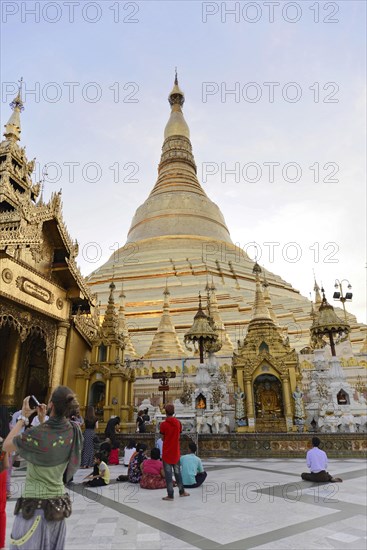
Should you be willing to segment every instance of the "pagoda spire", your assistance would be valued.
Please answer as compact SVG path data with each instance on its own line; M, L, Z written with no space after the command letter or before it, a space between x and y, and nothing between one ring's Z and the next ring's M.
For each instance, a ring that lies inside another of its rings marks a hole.
M216 204L208 198L197 177L197 169L192 150L189 128L184 118L182 109L185 101L185 96L179 85L176 72L173 87L168 97L171 108L171 113L164 132L164 138L161 157L158 169L158 178L148 198L137 210L130 227L127 241L132 242L159 237L178 235L190 235L209 238L232 244L231 239L222 214Z
M23 77L19 82L19 86L17 95L10 104L13 111L5 127L4 137L9 141L15 142L20 140L21 128L20 116L20 112L24 110L23 102L21 97Z
M219 310L216 294L216 288L213 282L209 285L207 282L208 308L208 314L212 319L214 323L219 339L222 345L221 350L221 354L228 352L229 353L233 354L234 347L226 330L222 319L220 315Z
M322 301L321 295L320 292L320 288L317 283L315 276L314 277L314 284L315 300L315 304L318 308L321 305Z
M269 292L268 290L269 284L266 277L265 271L264 270L263 279L263 293L265 305L266 305L269 311L271 318L273 321L275 325L279 327L279 322L273 309L273 308Z
M169 299L170 293L166 282L165 290L163 291L164 299L162 316L150 347L144 358L148 359L157 358L172 358L176 357L178 358L186 356L182 346L179 341L175 328L172 322L170 311L170 304Z
M177 70L176 68L175 76L174 85L168 97L169 104L171 105L171 114L168 122L166 126L164 134L164 138L166 139L171 136L178 136L176 135L184 136L188 139L190 139L190 131L188 126L184 118L182 110L183 105L185 100L184 92L180 88L178 82Z
M250 325L260 321L263 322L269 322L274 325L274 323L272 319L268 308L265 303L264 296L262 290L260 279L261 268L256 261L253 269L256 279L256 285L255 298L253 308L252 319L251 317Z
M102 325L101 330L103 334L106 338L117 337L118 329L118 318L115 305L114 296L115 285L112 280L109 286L110 290L109 298L108 303Z
M118 313L119 327L119 332L123 335L124 339L125 349L125 355L129 357L137 357L137 354L131 339L126 321L125 312L125 304L126 298L122 283L121 287L121 291L119 295L120 301L119 309Z

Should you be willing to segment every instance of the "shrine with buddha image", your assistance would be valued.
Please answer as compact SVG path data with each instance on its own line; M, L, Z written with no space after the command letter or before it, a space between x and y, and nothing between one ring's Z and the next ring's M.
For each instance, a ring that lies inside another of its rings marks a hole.
M260 280L261 268L256 262L253 271L256 277L256 290L252 316L244 342L239 342L238 351L234 353L232 368L232 378L235 386L244 393L245 417L236 427L237 432L284 432L293 430L294 422L294 414L292 400L292 393L301 377L296 351L290 347L288 339L283 337L282 332L277 322L274 312L270 313L271 303L266 304Z

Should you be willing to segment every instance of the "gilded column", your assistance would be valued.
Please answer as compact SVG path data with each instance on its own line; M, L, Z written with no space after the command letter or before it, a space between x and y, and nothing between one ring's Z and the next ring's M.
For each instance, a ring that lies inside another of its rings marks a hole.
M128 390L128 397L127 404L130 406L128 407L133 407L133 381L129 378L127 382Z
M247 412L247 417L250 418L254 418L255 415L253 398L252 387L251 378L245 378L245 388L246 400L247 408L246 406Z
M87 378L85 380L85 389L84 402L84 406L87 407L88 407L89 390L90 380L91 379Z
M22 343L19 334L13 331L9 340L7 344L8 345L9 355L7 363L5 366L5 379L3 392L3 404L8 405L15 405L15 402L17 370L20 356Z
M290 388L289 379L287 375L286 376L282 376L283 390L283 395L285 408L285 412L287 431L291 431L292 430L293 422L293 416L290 395Z
M123 382L124 386L124 400L123 405L129 405L129 384L127 379L126 378Z
M56 339L52 372L51 385L51 392L59 385L62 383L65 358L66 342L67 342L68 330L71 325L67 322L63 321L58 324Z
M108 407L109 407L110 403L110 391L111 379L109 378L106 379L105 398L105 406Z
M133 401L134 395L134 390L133 392L135 378L131 376L129 376L126 381L127 387L127 397L128 413L128 421L131 422L133 421L134 405Z

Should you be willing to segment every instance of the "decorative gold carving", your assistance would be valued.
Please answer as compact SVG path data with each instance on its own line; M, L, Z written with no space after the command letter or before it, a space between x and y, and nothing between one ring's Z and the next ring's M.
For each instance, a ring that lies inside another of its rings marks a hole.
M82 315L79 310L73 317L74 324L78 331L84 336L86 340L90 343L95 339L97 335L98 327L96 323L94 318L88 315Z
M13 275L12 271L8 268L4 268L2 272L2 278L5 283L10 284L13 279Z
M19 276L16 280L16 286L25 293L30 295L46 303L51 304L54 302L54 296L52 292L33 281L23 276Z
M64 303L64 302L61 298L57 298L56 303L57 308L60 310L62 310Z
M53 320L44 318L44 317L34 312L28 312L23 310L15 304L3 305L5 304L0 304L0 328L8 324L12 327L19 333L21 341L25 342L30 335L35 334L39 334L44 338L46 345L46 353L49 365L51 365L52 361L56 332L56 325Z

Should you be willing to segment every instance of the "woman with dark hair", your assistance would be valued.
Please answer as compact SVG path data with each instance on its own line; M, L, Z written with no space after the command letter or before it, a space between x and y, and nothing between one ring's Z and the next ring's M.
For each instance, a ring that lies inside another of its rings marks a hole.
M25 484L22 496L17 501L14 513L15 517L10 542L10 550L28 550L37 548L37 550L64 550L66 531L65 518L71 515L71 502L68 494L64 494L63 473L67 468L66 481L70 479L79 466L82 443L82 435L78 425L69 421L67 417L78 405L75 394L68 387L59 386L52 393L48 407L44 403L36 408L42 424L20 434L22 428L28 424L30 415L34 412L29 406L29 396L24 399L21 414L3 444L3 449L7 452L17 451L28 462ZM43 423L47 408L50 410L50 418Z
M95 452L94 447L94 440L96 436L95 430L98 429L98 421L95 415L94 407L88 405L84 422L85 423L84 440L81 461L81 468L89 468L94 466L94 456Z
M129 464L128 471L128 481L132 483L139 483L142 476L142 472L141 467L142 464L147 458L145 454L147 450L147 445L143 443L138 443L136 447L136 452L131 459Z
M120 417L117 416L109 419L107 423L105 430L105 437L110 439L111 441L111 446L116 445L117 441L116 435L116 431L119 431L119 426L121 421Z
M140 480L140 487L147 489L157 489L166 488L166 483L165 476L163 468L163 464L160 458L160 450L157 448L153 448L150 454L151 458L143 461L141 465L142 476Z
M124 449L124 458L123 462L124 466L128 467L129 465L130 460L135 453L136 451L136 444L134 440L130 439L128 443Z
M140 433L144 433L146 432L146 428L145 423L143 416L144 416L144 411L142 410L141 409L138 413L136 423L136 431Z

